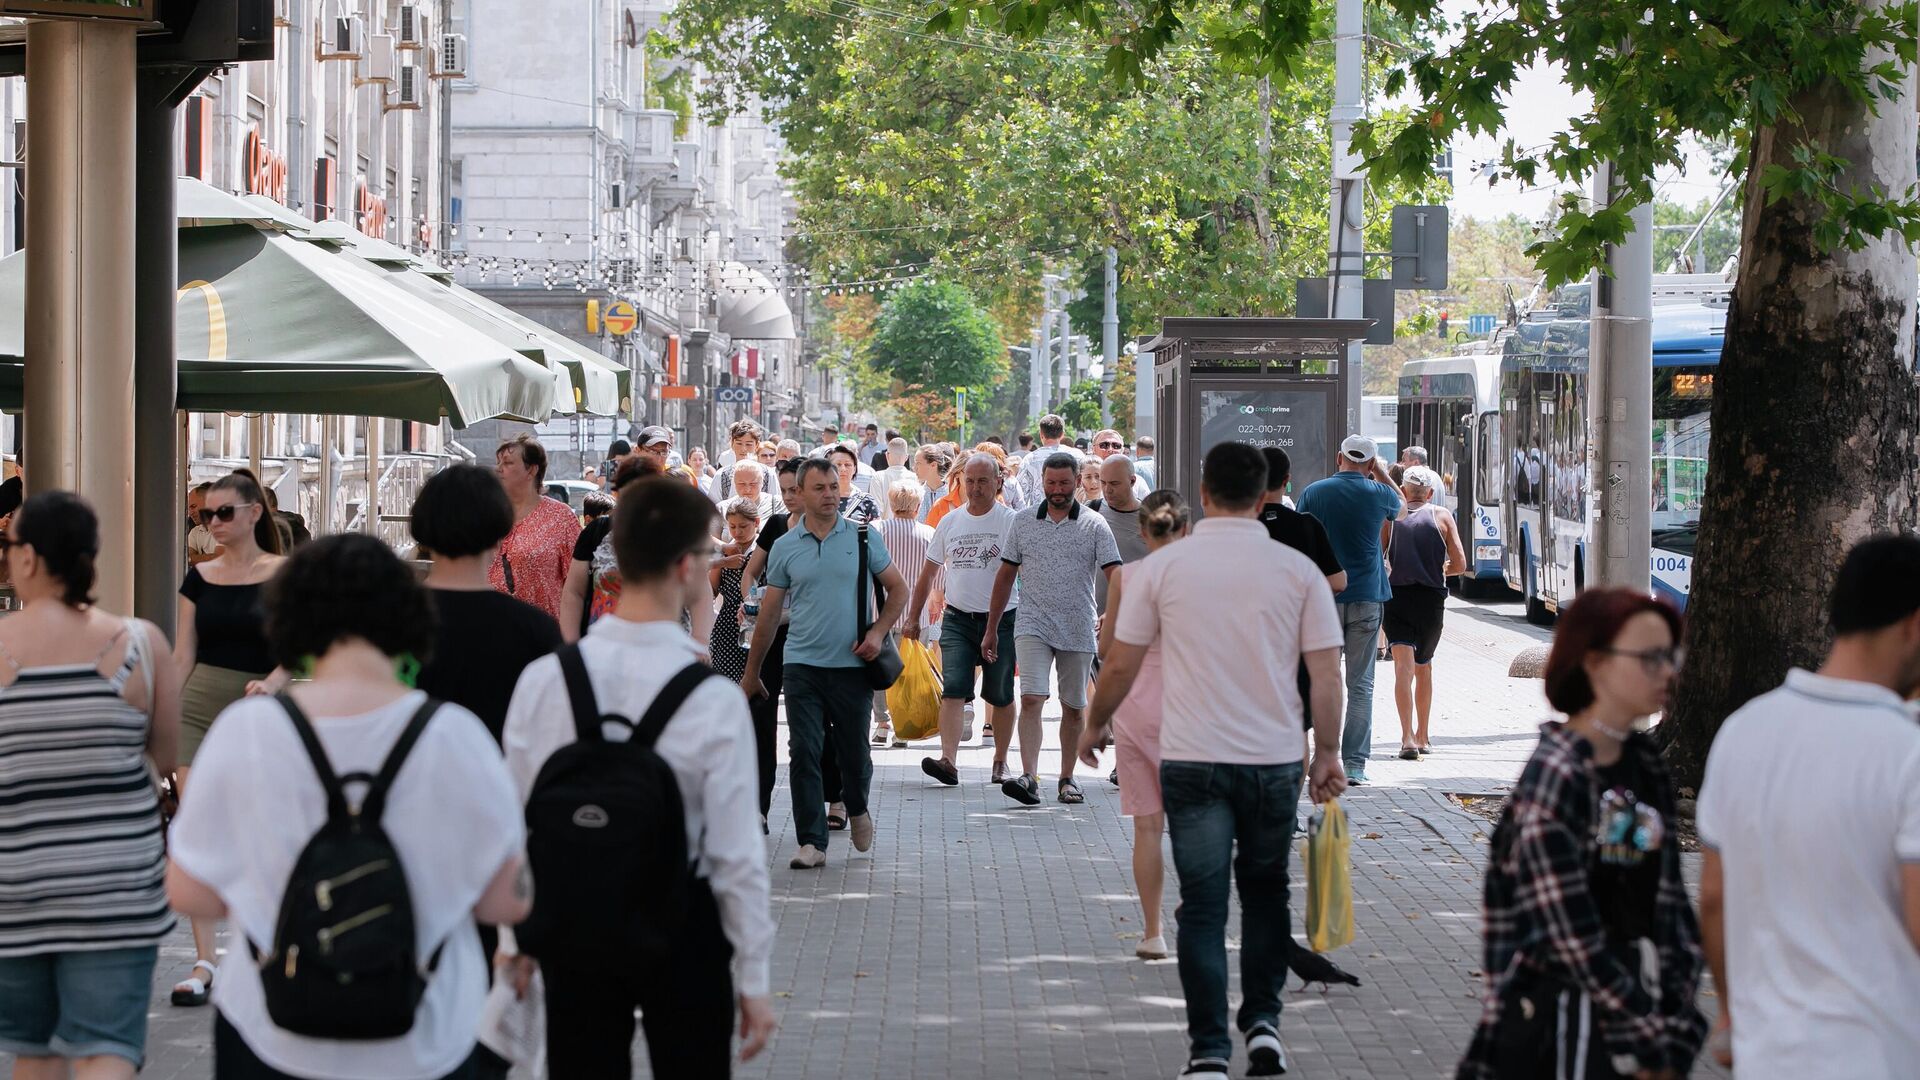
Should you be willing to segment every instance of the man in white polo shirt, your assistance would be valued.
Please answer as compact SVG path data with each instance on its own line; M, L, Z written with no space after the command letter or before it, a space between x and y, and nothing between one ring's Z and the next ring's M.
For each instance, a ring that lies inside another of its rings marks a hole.
M1296 667L1303 658L1311 677L1315 751L1308 771L1316 803L1336 796L1347 786L1340 756L1341 686L1337 664L1343 633L1324 574L1306 555L1271 540L1259 517L1266 490L1266 460L1257 448L1233 442L1216 445L1203 461L1202 519L1188 538L1148 556L1129 579L1118 614L1112 656L1102 668L1080 750L1090 755L1133 684L1148 647L1158 641L1163 659L1164 707L1160 737L1163 799L1181 895L1178 941L1179 972L1188 1007L1190 1058L1181 1077L1226 1080L1231 1055L1225 938L1231 870L1242 898L1242 1004L1237 1021L1247 1043L1250 1076L1274 1076L1286 1071L1278 1027L1291 933L1288 903L1288 865L1302 776L1305 734ZM1232 633L1221 633L1221 597L1234 596Z
M1920 691L1920 539L1909 534L1877 536L1854 547L1840 568L1829 606L1835 644L1820 671L1790 670L1783 686L1748 703L1726 720L1711 748L1697 810L1698 834L1706 847L1700 895L1702 942L1722 999L1721 1027L1731 1026L1733 1059L1740 1080L1813 1077L1894 1080L1920 1071L1920 875L1920 730L1904 704Z

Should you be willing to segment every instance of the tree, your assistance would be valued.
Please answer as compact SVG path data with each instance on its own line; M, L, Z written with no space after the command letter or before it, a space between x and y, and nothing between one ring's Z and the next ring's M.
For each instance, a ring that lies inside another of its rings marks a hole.
M954 388L982 388L1005 377L1007 366L1006 351L992 316L961 286L948 282L916 281L896 291L879 311L866 352L873 364L894 379L896 402L930 395L946 401L944 415L919 404L911 413L918 423L928 426L952 427ZM944 423L934 424L936 415L946 416Z
M1692 140L1733 142L1742 183L1741 260L1716 380L1707 484L1690 603L1691 656L1661 736L1679 775L1695 779L1721 720L1747 699L1778 684L1789 665L1812 663L1824 648L1823 599L1844 549L1873 531L1913 526L1920 497L1920 390L1913 371L1915 266L1910 245L1920 237L1914 122L1915 5L1884 0L1808 4L1784 0L1712 0L1651 6L1580 0L1479 8L1451 26L1439 0L1388 0L1393 10L1447 45L1417 52L1387 78L1389 94L1411 88L1420 103L1405 113L1358 126L1355 142L1377 179L1422 177L1458 131L1498 132L1519 73L1535 63L1557 64L1593 107L1539 146L1505 145L1499 168L1518 180L1584 183L1608 160L1616 177L1609 206L1594 207L1572 193L1563 198L1554 232L1530 247L1550 285L1585 277L1628 232L1631 209L1652 201L1655 171L1680 166ZM1306 5L1234 2L1221 9L1192 0L1145 0L1121 10L1074 0L952 0L929 27L954 33L975 17L1015 35L1040 36L1057 16L1103 36L1110 74L1135 81L1177 38L1186 19L1206 15L1204 35L1212 49L1257 71L1290 72L1303 63L1317 33Z
M1066 422L1069 434L1082 431L1090 432L1099 427L1100 415L1101 383L1096 379L1082 379L1071 384L1068 396L1059 413Z
M1682 272L1717 273L1739 250L1740 209L1731 198L1714 211L1712 199L1704 199L1692 207L1661 198L1653 206L1653 222L1657 230L1653 239L1655 269L1657 273L1672 267ZM1700 225L1698 237L1682 251L1682 246L1696 225Z

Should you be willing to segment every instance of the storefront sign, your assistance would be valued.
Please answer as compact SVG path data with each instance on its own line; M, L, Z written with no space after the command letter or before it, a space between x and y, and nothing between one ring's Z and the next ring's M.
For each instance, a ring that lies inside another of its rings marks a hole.
M372 195L363 181L357 184L356 207L356 227L366 235L376 238L384 238L388 219L388 209L386 200Z
M638 314L632 304L623 300L611 302L605 310L603 321L609 333L617 337L624 337L631 333L638 324Z
M155 19L156 0L0 0L0 13L11 15L72 19L89 18L147 22Z
M251 194L258 194L284 204L286 200L288 172L286 158L268 148L257 129L249 132L245 146L246 190Z

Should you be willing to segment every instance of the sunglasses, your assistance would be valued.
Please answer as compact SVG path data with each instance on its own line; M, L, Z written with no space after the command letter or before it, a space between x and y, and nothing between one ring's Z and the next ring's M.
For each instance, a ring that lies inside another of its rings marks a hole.
M202 525L209 524L216 520L224 523L233 521L240 509L258 505L251 503L235 503L216 508L204 508L199 511L199 519Z
M1097 448L1104 449L1111 449L1118 450L1124 448L1124 444L1119 442L1102 442L1097 444Z

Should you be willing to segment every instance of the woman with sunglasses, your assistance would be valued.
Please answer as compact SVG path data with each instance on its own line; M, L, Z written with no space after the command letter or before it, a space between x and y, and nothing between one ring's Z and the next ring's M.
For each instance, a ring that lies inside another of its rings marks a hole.
M146 757L163 773L172 769L177 733L177 685L163 659L157 672L154 659L165 640L152 624L109 614L92 603L99 533L95 512L75 494L52 490L27 500L0 539L3 560L24 609L0 621L0 880L8 887L0 893L0 1049L17 1055L16 1078L132 1079L144 1056L151 980L160 944L174 924L162 886L165 866L160 812Z
M1495 830L1485 888L1484 970L1488 977L1485 1011L1457 1075L1462 1080L1519 1080L1582 1073L1591 1079L1687 1076L1708 1029L1694 1002L1703 961L1698 925L1681 878L1679 847L1671 831L1676 793L1656 746L1640 725L1663 707L1682 658L1682 616L1664 601L1625 588L1593 588L1582 594L1560 617L1544 678L1548 700L1567 719L1547 723Z
M217 715L249 692L250 683L270 689L275 668L267 645L263 588L284 563L282 537L268 507L264 492L253 476L237 472L217 480L208 491L200 519L222 551L219 556L189 567L179 592L174 666L182 682L177 783L182 796L189 784L193 757ZM188 976L173 987L170 1001L178 1007L206 1005L215 974L215 922L198 918L191 920L197 960Z

